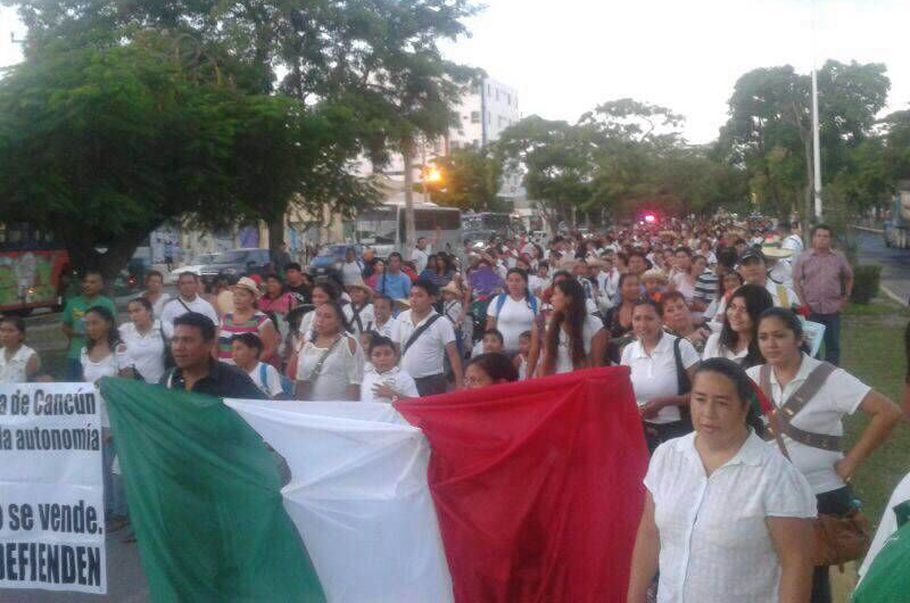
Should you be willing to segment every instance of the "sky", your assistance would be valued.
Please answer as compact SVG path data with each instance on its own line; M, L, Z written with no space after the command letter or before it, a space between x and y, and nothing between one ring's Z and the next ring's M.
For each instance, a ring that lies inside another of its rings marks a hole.
M712 141L727 118L727 103L737 78L753 68L790 64L800 72L809 73L814 59L820 66L828 57L845 62L885 62L892 84L887 111L906 108L910 102L910 45L906 29L910 21L910 0L813 0L793 0L538 0L484 0L487 8L467 22L473 36L442 46L450 59L483 68L490 76L518 90L521 113L574 122L583 113L608 100L627 97L667 107L687 117L683 133L692 144ZM10 42L10 31L21 39L26 33L10 9L0 8L0 67L20 61L20 45Z

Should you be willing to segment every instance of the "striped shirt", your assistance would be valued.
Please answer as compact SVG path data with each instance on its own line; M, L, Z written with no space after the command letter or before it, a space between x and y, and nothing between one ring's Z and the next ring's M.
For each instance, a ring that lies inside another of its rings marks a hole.
M717 275L711 270L705 270L702 274L697 277L693 297L709 303L715 299L717 295L719 280Z
M233 364L232 353L232 338L236 335L247 333L254 333L260 336L268 321L270 320L266 314L257 311L247 321L237 324L234 322L234 313L228 313L223 316L220 326L218 340L218 359L229 364Z

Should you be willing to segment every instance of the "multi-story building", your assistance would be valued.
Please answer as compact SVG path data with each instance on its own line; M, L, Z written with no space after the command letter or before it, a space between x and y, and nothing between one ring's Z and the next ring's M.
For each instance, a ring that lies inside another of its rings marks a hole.
M521 119L518 107L518 94L515 89L490 78L486 78L466 95L458 110L460 126L451 129L449 133L449 149L472 147L479 148L499 139L501 132Z

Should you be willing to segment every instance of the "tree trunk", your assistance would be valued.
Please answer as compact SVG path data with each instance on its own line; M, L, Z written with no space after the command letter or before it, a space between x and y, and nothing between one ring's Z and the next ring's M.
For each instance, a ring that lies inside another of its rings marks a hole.
M130 230L123 233L109 245L104 253L99 252L94 248L100 245L86 239L78 225L73 225L62 237L68 253L72 270L81 276L87 270L96 270L100 272L106 283L106 288L110 293L113 283L119 275L128 265L136 250L151 231Z
M413 197L413 189L414 185L413 174L413 141L407 140L402 145L402 150L404 170L405 218L405 249L402 250L402 254L406 260L409 256L409 252L416 246L415 231L416 233Z
M280 214L272 218L268 222L269 240L268 245L272 259L275 261L279 256L281 248L284 243L285 227L285 211ZM283 267L276 264L275 269L280 271Z

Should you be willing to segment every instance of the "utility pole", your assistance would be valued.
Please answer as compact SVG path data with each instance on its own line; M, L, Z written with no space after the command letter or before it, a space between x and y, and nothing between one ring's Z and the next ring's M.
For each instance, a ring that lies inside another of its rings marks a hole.
M820 149L818 95L816 49L817 44L816 23L816 2L813 0L812 6L813 38L813 48L811 82L812 106L813 157L813 166L814 182L813 186L814 202L814 214L816 222L820 223L823 217L822 194L822 183Z

